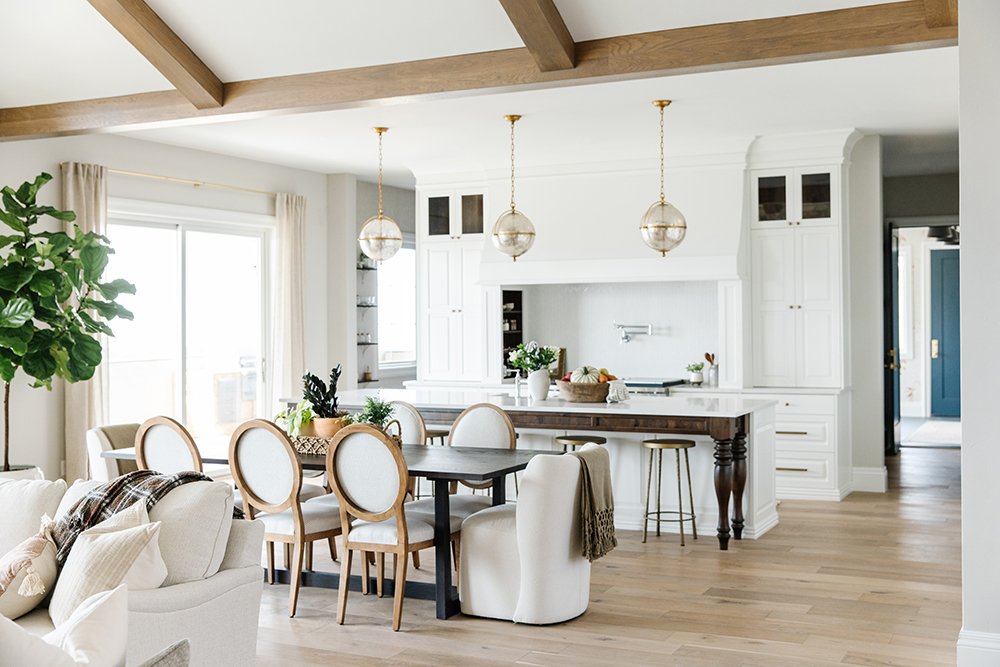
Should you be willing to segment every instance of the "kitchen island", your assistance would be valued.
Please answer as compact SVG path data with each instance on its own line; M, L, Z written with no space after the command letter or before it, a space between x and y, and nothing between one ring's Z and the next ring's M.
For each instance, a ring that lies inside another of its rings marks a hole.
M553 449L552 431L579 431L599 433L608 437L616 502L616 527L635 529L641 527L647 469L640 441L645 438L670 434L689 436L712 443L711 458L695 451L692 457L696 496L695 508L701 522L714 516L720 549L728 549L730 537L756 539L777 524L774 467L774 401L727 397L683 397L633 396L623 403L574 403L555 398L535 402L500 390L446 389L380 389L341 392L340 407L351 411L360 409L368 397L376 395L387 401L401 400L415 405L428 424L449 425L467 406L489 402L504 409L521 435L519 446L535 449ZM698 480L705 480L710 473L714 480L715 503L704 503L705 485L698 487ZM733 507L732 521L729 516L730 501ZM667 503L674 499L663 496Z

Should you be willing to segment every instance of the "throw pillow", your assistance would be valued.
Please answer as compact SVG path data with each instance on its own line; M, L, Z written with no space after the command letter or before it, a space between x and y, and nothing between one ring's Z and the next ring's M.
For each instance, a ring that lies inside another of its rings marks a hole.
M188 639L179 641L140 665L139 667L188 667L190 663L190 644Z
M61 499L54 515L54 519L59 520L88 493L95 488L104 482L94 480L75 480Z
M62 480L51 481L39 480L0 480L0 553L6 553L26 539L38 532L39 523L44 515L55 516L57 507L66 490L66 483Z
M161 522L160 550L169 572L164 585L168 586L205 579L214 575L218 572L224 557L233 521L233 488L225 482L198 481L185 484L172 490L151 508L149 514L151 520Z
M34 609L52 588L58 573L55 556L55 547L44 526L40 533L27 539L0 559L0 614L10 619L16 619Z
M40 637L31 634L9 619L0 617L0 665L30 665L34 667L121 667L125 665L128 612L126 587L120 586L113 590L100 593L84 601L69 619L46 636Z
M56 584L49 606L49 616L57 627L72 615L82 601L99 592L109 590L124 583L132 590L144 590L158 588L167 576L167 569L159 550L160 523L150 523L144 503L140 501L114 515L80 535L72 548Z

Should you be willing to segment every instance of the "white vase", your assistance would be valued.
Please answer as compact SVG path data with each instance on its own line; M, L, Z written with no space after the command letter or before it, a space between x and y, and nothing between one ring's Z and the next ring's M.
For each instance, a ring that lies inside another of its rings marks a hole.
M701 385L704 379L702 371L689 371L689 383L693 385Z
M707 366L707 373L706 377L707 381L707 385L710 387L717 387L718 385L719 369L718 364Z
M0 479L9 480L43 480L44 476L41 469L35 466L11 465L11 470L6 472L2 470L2 462L0 462Z
M527 379L529 394L533 401L541 401L547 398L550 386L550 378L548 369L539 369L529 373Z

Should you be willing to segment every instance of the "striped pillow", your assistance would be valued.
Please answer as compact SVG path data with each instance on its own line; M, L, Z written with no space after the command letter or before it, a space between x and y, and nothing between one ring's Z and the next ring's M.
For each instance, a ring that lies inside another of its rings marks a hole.
M124 583L131 590L144 590L157 588L166 580L167 570L159 549L160 522L150 523L145 504L140 501L110 517L96 526L81 533L75 542L57 581L49 606L49 616L56 627L69 618L83 601L97 593L114 589Z

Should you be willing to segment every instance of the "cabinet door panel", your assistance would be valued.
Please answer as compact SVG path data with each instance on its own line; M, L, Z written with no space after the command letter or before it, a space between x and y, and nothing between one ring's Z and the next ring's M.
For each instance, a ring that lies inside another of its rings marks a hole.
M452 350L456 339L451 322L455 317L452 304L453 298L454 263L449 248L439 244L424 248L422 259L422 265L424 292L423 297L424 311L421 317L423 334L421 346L425 357L421 361L423 376L429 379L444 379L449 377L453 369Z
M461 262L460 282L459 286L461 294L459 309L460 345L457 350L459 355L458 364L459 374L462 379L481 379L485 377L486 342L485 308L484 310L485 293L484 288L479 285L479 276L481 252L478 248L463 247L456 250Z
M751 214L754 227L778 227L787 225L793 214L791 209L793 182L791 171L779 170L760 170L753 172L751 179L751 187L752 207Z
M752 233L753 291L755 304L787 307L794 304L795 296L795 283L794 234L788 229L758 230Z
M756 230L752 232L753 344L754 382L755 386L792 386L795 380L795 277L794 232L790 229Z
M757 306L754 313L754 385L762 387L785 387L794 385L796 375L795 335L795 312L786 306L778 309Z
M839 167L813 167L796 169L794 176L795 211L793 220L801 226L810 226L833 223L839 214L839 207L837 198Z
M797 302L798 332L796 353L797 359L797 384L801 386L822 387L839 386L841 378L840 296L839 234L836 228L804 228L796 228L796 250L799 279Z

